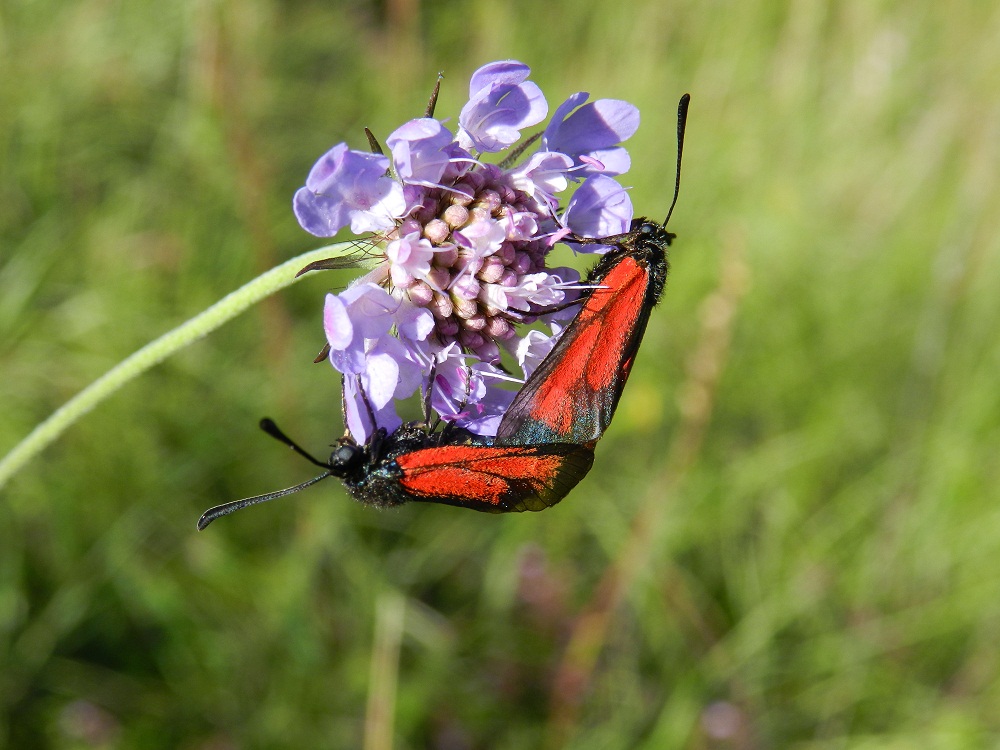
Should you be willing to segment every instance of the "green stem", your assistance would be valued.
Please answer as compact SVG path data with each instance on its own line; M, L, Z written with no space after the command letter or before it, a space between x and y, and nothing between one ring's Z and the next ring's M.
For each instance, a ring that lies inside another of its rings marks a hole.
M198 315L138 350L88 386L41 423L0 461L0 488L29 461L57 438L64 430L126 383L178 351L208 334L263 299L297 281L296 273L306 265L321 259L344 254L354 243L340 243L305 253L270 270L231 293Z

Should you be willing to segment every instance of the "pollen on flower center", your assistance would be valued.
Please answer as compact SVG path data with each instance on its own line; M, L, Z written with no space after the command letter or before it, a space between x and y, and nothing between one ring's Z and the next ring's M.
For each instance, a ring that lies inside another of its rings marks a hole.
M488 362L499 359L498 343L515 337L507 305L501 303L505 290L516 291L526 276L543 271L548 245L536 235L538 226L549 217L548 208L508 182L510 178L495 165L485 165L473 170L450 164L439 187L425 188L419 203L398 226L384 235L388 243L386 256L390 264L388 280L392 294L403 294L412 304L429 309L436 318L434 337L442 347L454 342ZM416 231L432 252L428 267L420 268L420 253L398 251L398 246Z

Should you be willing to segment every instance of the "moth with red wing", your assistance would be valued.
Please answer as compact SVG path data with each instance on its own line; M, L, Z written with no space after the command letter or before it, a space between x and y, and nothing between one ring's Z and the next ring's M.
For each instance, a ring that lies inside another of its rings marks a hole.
M685 94L678 107L678 155L673 201L663 225L637 218L627 233L605 238L570 237L571 242L612 246L587 277L590 290L582 299L581 308L563 332L558 342L526 381L503 416L495 439L484 439L453 427L435 432L417 424L404 425L391 433L379 428L364 445L347 436L338 441L327 463L317 460L282 433L270 419L261 420L262 429L326 471L322 474L294 487L217 506L205 512L198 521L199 531L218 518L245 507L291 494L330 476L340 478L355 500L385 508L408 502L432 502L494 513L541 510L559 502L585 477L594 462L594 447L611 422L632 367L651 312L663 293L668 269L666 250L675 236L665 228L677 200L684 130L689 99Z

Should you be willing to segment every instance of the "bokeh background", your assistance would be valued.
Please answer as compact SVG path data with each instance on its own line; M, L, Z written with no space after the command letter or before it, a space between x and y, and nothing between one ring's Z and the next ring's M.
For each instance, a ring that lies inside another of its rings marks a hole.
M636 102L643 114L627 182L638 212L662 216L672 190L676 99L690 91L692 105L670 280L593 473L560 505L543 513L496 517L431 505L383 512L356 505L334 481L195 532L194 521L207 506L300 482L315 470L255 429L265 414L318 453L341 432L338 381L328 366L309 363L322 344L321 299L350 277L316 273L123 388L24 469L0 495L0 746L15 748L674 748L983 748L1000 743L1000 241L1000 6L994 3L635 0L631 3L366 2L11 0L0 9L0 453L114 363L271 266L321 244L296 226L289 201L317 156L341 139L364 148L363 126L382 136L422 111L438 70L446 72L437 116L458 116L472 70L496 58L526 61L553 106L575 90Z

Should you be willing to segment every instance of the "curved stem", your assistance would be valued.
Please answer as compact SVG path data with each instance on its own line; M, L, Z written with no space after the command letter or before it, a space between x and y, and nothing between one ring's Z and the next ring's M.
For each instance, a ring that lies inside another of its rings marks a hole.
M198 315L141 348L88 386L41 423L0 461L0 488L29 461L57 438L68 427L123 385L173 354L208 334L263 299L297 281L296 274L306 265L317 260L344 254L354 243L340 243L307 252L270 270L231 293Z

